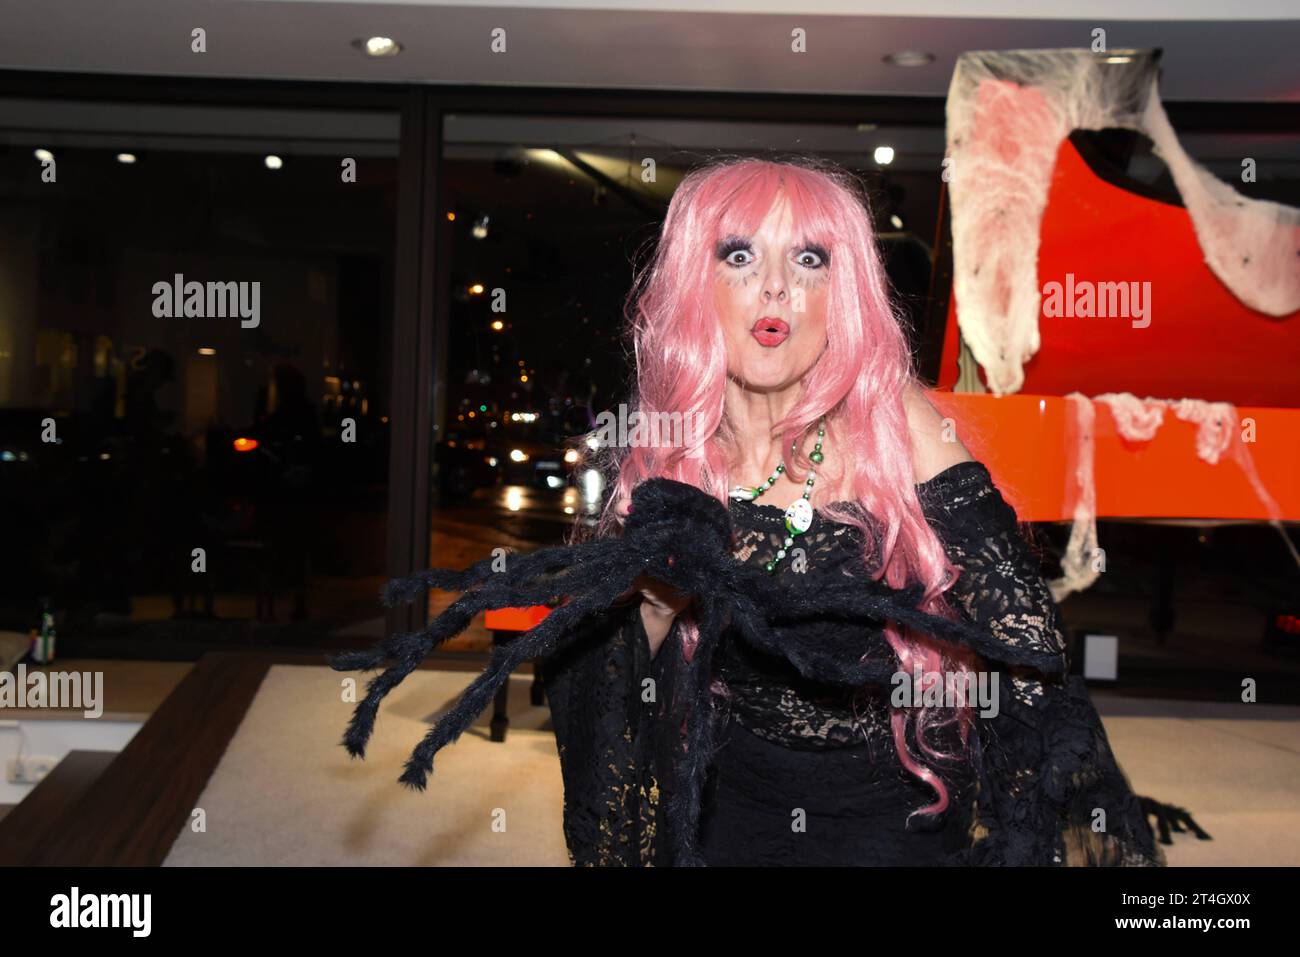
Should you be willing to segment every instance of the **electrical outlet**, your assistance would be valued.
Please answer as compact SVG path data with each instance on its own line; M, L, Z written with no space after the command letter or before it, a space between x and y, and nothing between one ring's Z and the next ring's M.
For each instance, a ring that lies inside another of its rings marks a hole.
M29 756L9 759L6 769L6 779L8 783L17 784L33 784L37 783L50 773L58 762L57 758L50 756Z

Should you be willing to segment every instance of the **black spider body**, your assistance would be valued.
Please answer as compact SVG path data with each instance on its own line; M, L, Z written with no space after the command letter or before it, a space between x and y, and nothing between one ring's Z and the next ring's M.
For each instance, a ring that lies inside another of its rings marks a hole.
M635 578L644 573L694 597L700 636L680 689L691 703L685 729L683 786L673 791L667 808L679 837L678 859L687 864L702 864L693 844L708 756L711 750L710 670L721 633L729 624L751 646L785 657L810 679L853 686L888 680L896 663L863 659L861 647L843 638L829 639L816 629L793 627L829 616L877 626L888 620L977 652L994 652L1002 661L1035 667L1047 674L1061 671L1060 656L1008 648L981 628L918 610L924 591L920 583L901 590L869 577L851 578L832 586L795 584L777 590L762 569L736 561L731 552L732 528L727 509L716 498L686 483L655 477L635 487L622 537L546 548L525 556L510 556L503 571L493 571L493 559L485 559L461 571L435 568L387 583L380 598L387 607L411 601L429 587L463 593L422 631L391 636L368 651L343 653L330 659L330 666L339 671L387 669L369 682L366 696L357 706L342 742L352 756L363 756L382 699L438 645L463 631L477 614L494 608L548 605L553 609L535 628L494 649L489 665L415 748L399 781L423 790L436 753L471 726L515 668L530 659L557 652L587 618L604 611L632 589Z

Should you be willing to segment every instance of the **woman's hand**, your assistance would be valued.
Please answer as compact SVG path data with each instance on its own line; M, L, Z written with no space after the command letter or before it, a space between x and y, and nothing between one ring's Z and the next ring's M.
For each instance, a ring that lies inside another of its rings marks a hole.
M648 606L651 612L670 621L690 604L692 597L642 572L635 580L631 588L640 592L643 598L643 607Z
M692 603L692 597L643 572L634 581L632 585L618 600L625 600L631 593L638 592L642 597L640 612L648 640L652 659L656 655L667 636L677 615L687 608ZM630 497L624 497L613 508L620 520L625 520L631 508Z
M631 590L639 591L642 596L640 611L652 658L657 654L668 634L677 615L691 603L691 596L681 592L662 582L643 573L635 579Z

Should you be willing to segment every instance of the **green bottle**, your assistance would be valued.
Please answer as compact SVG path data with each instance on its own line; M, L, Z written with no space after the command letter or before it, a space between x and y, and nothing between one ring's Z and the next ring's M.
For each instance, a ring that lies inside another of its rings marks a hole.
M54 660L55 654L56 631L53 614L50 609L48 597L43 597L40 629L35 638L31 651L31 657L37 664L49 664Z

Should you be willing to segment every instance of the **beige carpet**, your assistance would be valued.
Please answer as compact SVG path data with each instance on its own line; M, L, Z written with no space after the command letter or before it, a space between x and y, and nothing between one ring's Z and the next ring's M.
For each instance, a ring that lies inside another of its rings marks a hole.
M390 694L381 708L365 760L353 759L339 743L355 705L341 700L341 681L347 677L324 666L275 666L270 669L247 714L197 802L206 813L206 833L183 828L164 865L192 865L383 865L568 866L562 831L562 787L554 734L540 730L549 719L548 709L528 706L529 676L514 676L511 687L511 727L504 744L488 740L488 715L437 756L427 790L418 793L396 782L412 749L428 731L430 719L448 708L476 675L472 672L415 671ZM364 696L364 678L356 690Z
M273 666L197 804L206 812L206 832L181 831L165 865L342 865L567 866L561 826L562 788L554 737L545 727L548 711L528 706L529 675L512 678L510 733L502 745L488 740L488 716L438 755L426 792L413 792L396 782L411 749L475 676L468 672L417 671L384 702L365 761L351 759L338 743L354 708L339 695L343 675L319 666ZM1116 753L1137 792L1188 808L1216 840L1205 842L1181 834L1167 851L1170 865L1300 865L1300 708L1132 700L1101 694L1094 696Z
M1186 808L1214 839L1200 842L1189 834L1174 836L1174 845L1164 847L1170 866L1300 866L1300 707L1144 700L1094 695L1116 755L1138 793Z

